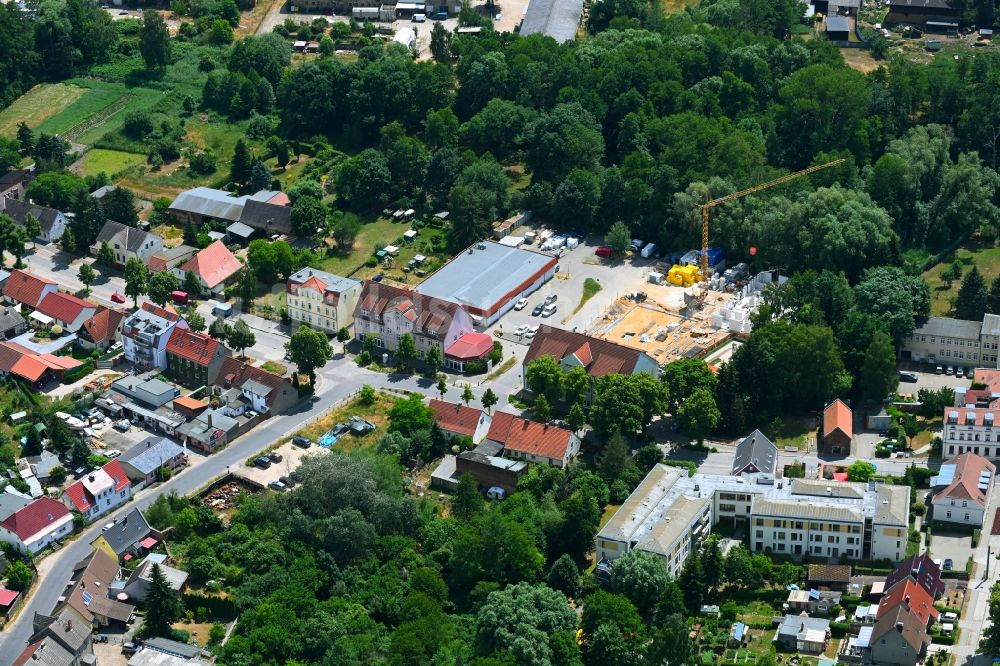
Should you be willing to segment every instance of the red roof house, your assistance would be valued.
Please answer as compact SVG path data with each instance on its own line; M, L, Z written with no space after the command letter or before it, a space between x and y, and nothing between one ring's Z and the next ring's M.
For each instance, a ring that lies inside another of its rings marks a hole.
M80 512L88 522L124 504L131 496L131 483L120 461L112 460L101 468L91 472L86 476L67 487L62 496L63 503L68 507Z
M850 455L853 437L853 411L838 398L828 405L823 412L823 424L822 439L819 445L819 453L838 454L845 456Z
M916 615L925 628L931 620L938 620L939 612L934 606L934 599L927 590L911 578L905 578L894 585L885 592L880 601L876 617L880 618L894 610L898 605L904 604Z
M459 370L464 370L464 364L471 361L484 361L493 348L493 339L488 334L476 332L469 332L462 335L453 343L445 349L445 358L449 365Z
M231 279L243 266L220 239L200 251L181 267L181 271L195 274L206 289L216 292L220 291L227 281Z
M505 412L498 412L493 415L492 422L487 435L487 440L503 446L503 453L505 457L548 464L563 468L579 450L580 442L578 437L569 430L556 426L534 422Z
M610 374L636 374L644 372L657 377L659 373L659 364L643 351L584 334L543 325L533 339L523 362L523 372L526 373L528 364L533 360L546 356L551 356L567 371L575 367L582 367L594 379Z
M98 306L96 313L84 321L81 328L78 332L78 342L86 348L91 349L96 348L105 349L119 339L121 324L128 313L123 311L102 306Z
M78 331L86 320L94 316L97 310L97 305L63 292L56 291L47 294L38 305L36 311L53 319L58 323L68 332L74 333Z
M478 444L488 433L492 421L491 417L482 410L458 403L453 403L435 399L431 399L428 406L434 412L434 420L443 431L450 436L465 436L471 438L473 442Z
M166 349L167 359L167 375L184 385L192 388L214 384L225 358L231 355L231 351L219 341L205 334L181 328L175 328L168 341Z
M33 383L43 380L48 372L58 376L66 370L81 366L82 362L70 357L61 357L46 353L39 354L15 342L0 342L0 373L14 375Z
M0 522L0 540L13 545L21 550L36 554L55 540L66 537L72 532L73 524L69 509L57 500L43 496L33 501Z
M25 272L19 269L14 269L3 288L3 295L10 301L23 304L35 309L45 296L58 290L58 286L55 281Z

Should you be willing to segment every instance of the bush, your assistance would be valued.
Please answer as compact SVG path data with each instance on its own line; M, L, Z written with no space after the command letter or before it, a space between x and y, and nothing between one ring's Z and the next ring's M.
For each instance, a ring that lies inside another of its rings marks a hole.
M981 530L977 528L978 529L974 529L971 540L971 545L973 548L977 547L981 537Z
M481 361L471 361L464 364L465 374L470 375L477 375L485 373L487 368L485 363Z
M846 635L850 628L849 622L830 622L830 628L832 637L837 638L842 638Z
M378 262L376 258L374 257L369 257L365 262L365 266L371 268L377 266Z
M691 461L679 460L664 460L662 464L669 466L684 468L688 470L689 476L694 476L697 472L697 465Z

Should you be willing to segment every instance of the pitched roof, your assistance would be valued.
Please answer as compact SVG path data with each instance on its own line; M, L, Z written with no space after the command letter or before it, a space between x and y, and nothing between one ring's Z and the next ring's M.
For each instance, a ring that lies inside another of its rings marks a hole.
M941 578L940 569L928 555L913 555L899 563L886 579L885 584L886 591L900 581L911 577L935 599L938 599L943 594L945 586Z
M837 429L842 431L849 438L853 436L853 414L850 408L844 403L840 399L836 399L825 408L823 414L823 438L827 437Z
M24 181L33 172L29 169L15 169L0 175L0 190L9 188Z
M242 265L232 252L226 247L222 240L216 241L200 251L180 268L183 272L195 272L204 282L208 288L214 288L240 270Z
M29 214L33 216L39 221L42 232L46 234L50 233L54 224L59 216L61 215L61 211L51 208L34 204L24 201L6 198L3 202L4 203L3 212L10 216L18 226L24 226L26 219Z
M112 527L101 534L119 557L129 548L148 536L150 532L150 527L139 508L134 508Z
M428 406L433 411L435 422L444 430L454 433L471 437L474 436L483 415L482 410L457 403L453 403L435 399L431 399Z
M566 357L575 356L591 376L596 378L609 374L632 374L642 352L616 343L579 333L542 325L533 339L523 362L525 365L538 358L550 355L560 362Z
M267 404L272 406L279 390L289 381L276 374L248 364L233 357L225 357L216 379L216 384L223 385L227 387L242 387L245 382L253 381L270 388L272 392L267 396Z
M493 348L493 338L487 334L476 332L468 332L461 336L451 345L445 350L445 354L450 357L465 360L481 359L489 353Z
M64 324L69 324L73 322L82 314L88 311L96 311L97 305L63 292L56 291L48 294L42 299L37 308L38 311Z
M737 444L732 470L735 476L745 471L752 464L759 473L773 474L777 464L777 448L760 430L755 430Z
M47 370L59 371L71 369L81 366L82 362L70 357L61 357L46 353L39 354L17 343L7 341L0 343L0 371L11 373L30 381L38 381Z
M117 493L132 485L120 461L116 459L109 462L99 469L91 472L86 476L67 487L64 492L66 496L81 513L89 511L94 505L96 501L95 495L112 486Z
M103 242L113 243L116 239L126 251L134 252L141 248L154 234L110 220L104 224L95 241L95 245L99 245Z
M83 322L82 328L94 343L98 343L113 339L120 327L122 322L128 313L123 311L102 306L98 306L96 314Z
M288 279L288 286L290 291L301 288L311 289L328 298L330 303L336 305L339 299L339 295L347 290L360 285L360 281L344 277L309 267L305 267L294 273Z
M573 435L571 431L556 426L534 422L505 412L498 412L493 415L492 423L487 435L487 439L503 443L505 450L527 453L535 456L556 459L564 459L571 445Z
M226 349L219 341L203 333L175 327L167 344L166 350L168 354L172 354L206 367L210 364L220 348Z
M27 646L13 662L13 666L24 666L30 664L30 666L65 666L74 662L76 657L62 645L56 641L40 638Z
M355 318L370 318L379 321L394 310L413 322L414 332L422 335L445 336L460 306L452 302L421 294L408 289L366 280L354 313ZM363 312L371 313L369 317L364 317Z
M14 533L23 541L42 531L62 518L69 516L69 510L66 506L54 499L42 496L9 516L0 523L4 527Z
M920 620L922 625L926 626L931 619L939 618L939 613L933 605L934 599L924 588L912 579L908 578L898 582L886 590L879 602L879 609L876 617L879 618L886 614L890 613L900 604L908 606L917 616Z
M254 234L256 230L254 228L240 222L235 222L226 227L226 232L240 237L245 239L248 238Z
M884 636L892 632L899 632L912 649L919 654L922 650L924 644L929 642L925 626L923 626L917 614L904 604L898 604L892 611L888 612L878 619L873 629L870 644L874 646Z
M291 229L291 208L286 205L277 205L277 200L273 199L267 202L249 199L243 208L239 221L253 228L275 233L289 233Z
M150 474L166 462L185 452L184 448L167 438L153 435L146 438L122 454L118 459L124 464L128 464L142 474Z
M11 273L3 289L4 296L33 308L37 307L46 286L57 285L55 281L35 275L19 269L15 269Z
M200 215L230 221L234 221L239 219L247 200L247 196L233 197L230 192L204 187L197 187L180 193L169 206L170 210Z
M133 613L135 607L107 597L109 586L118 578L119 570L118 561L100 549L95 549L74 567L73 578L75 584L67 596L67 604L87 619L92 620L96 614L124 621Z
M936 493L934 497L941 497L960 500L971 500L975 502L981 507L985 508L987 501L987 492L991 484L996 471L995 465L985 458L973 453L963 453L947 462L939 471L939 475L934 479L942 479L946 467L951 466L951 479L948 485Z
M18 310L11 306L3 306L0 310L0 334L25 324L25 320L23 316Z

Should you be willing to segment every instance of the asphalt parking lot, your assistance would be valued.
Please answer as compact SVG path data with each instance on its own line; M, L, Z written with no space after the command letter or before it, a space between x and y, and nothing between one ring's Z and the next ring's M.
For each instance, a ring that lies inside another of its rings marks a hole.
M274 463L267 469L261 469L260 467L243 465L233 471L236 475L265 486L269 483L289 474L300 466L304 458L311 455L323 455L329 452L328 448L314 444L307 449L292 445L290 441L273 450L282 456L282 461Z
M941 532L935 523L931 523L932 536L929 553L932 558L941 560L952 559L955 570L964 570L968 560L973 554L971 543L971 535L957 532Z
M900 382L897 391L902 394L910 393L915 394L921 389L936 390L943 387L949 387L956 388L960 387L969 388L972 380L964 377L964 375L960 378L953 375L937 374L929 364L917 363L907 361L899 364L899 371L916 372L918 379L917 383Z
M141 427L133 426L126 432L120 432L111 425L99 432L95 433L100 438L99 442L104 444L103 448L98 447L98 452L101 452L114 449L124 452L131 448L152 434Z

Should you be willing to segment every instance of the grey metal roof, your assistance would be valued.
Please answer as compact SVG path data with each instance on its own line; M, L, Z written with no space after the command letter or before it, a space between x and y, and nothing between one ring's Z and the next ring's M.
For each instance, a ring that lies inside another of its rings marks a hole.
M0 520L4 520L14 513L31 503L32 498L9 492L4 492L0 494Z
M119 457L121 461L128 464L144 475L151 473L161 466L164 461L170 460L184 452L184 448L165 437L150 436L129 449Z
M777 633L781 635L797 635L801 631L813 630L826 632L829 629L830 623L829 619L814 618L802 615L785 615Z
M92 192L90 196L95 199L101 199L105 196L112 191L116 189L116 186L112 185L106 185L99 188Z
M264 230L273 233L291 233L291 227L290 216L291 208L287 206L260 201L251 198L247 201L240 218L241 222L254 228Z
M984 317L981 329L981 335L987 335L996 336L1000 335L1000 315L994 314L986 314Z
M226 228L226 232L243 238L248 238L255 233L255 229L241 222L234 222Z
M258 395L264 397L271 393L272 389L271 387L253 379L247 379L242 385L242 389L254 395Z
M9 198L2 198L3 212L10 216L18 226L23 226L28 214L34 216L39 222L43 233L49 233L61 212L55 209Z
M542 34L552 37L559 42L572 41L576 35L583 9L583 0L530 0L520 30L520 35Z
M850 32L850 23L847 17L841 16L828 16L826 20L826 28L827 32Z
M350 288L360 286L361 282L351 278L344 277L310 267L305 267L294 273L289 278L289 282L299 284L303 283L314 277L318 278L322 282L326 285L326 290L337 293L342 293Z
M121 556L127 549L148 536L150 532L150 526L138 508L133 508L125 517L102 534L117 555Z
M755 516L786 517L801 520L808 520L815 519L855 523L864 523L864 516L859 507L855 508L848 505L836 505L820 504L791 500L773 500L758 496L753 499L751 513Z
M777 463L777 448L760 430L755 430L737 444L732 470L735 475L743 471L752 463L760 473L774 474Z
M979 340L982 328L982 322L941 317L929 317L916 329L915 334L942 337Z
M425 295L485 310L489 309L510 294L518 291L537 274L558 261L553 257L532 251L506 246L489 240L472 246L454 258L418 286L415 291Z
M184 213L191 213L231 221L238 221L247 200L247 196L234 197L229 192L206 187L197 187L179 194L171 204L169 209Z
M198 647L159 637L148 638L144 643L144 646L149 649L185 658L191 658L198 657L201 653L201 649Z
M898 486L882 484L878 486L875 511L874 524L908 525L910 495L910 488L905 486Z

